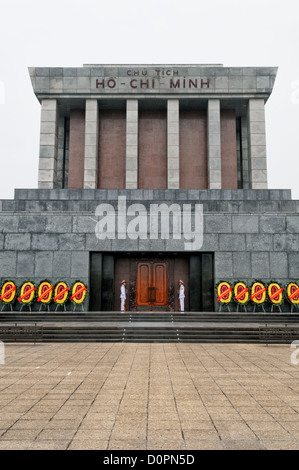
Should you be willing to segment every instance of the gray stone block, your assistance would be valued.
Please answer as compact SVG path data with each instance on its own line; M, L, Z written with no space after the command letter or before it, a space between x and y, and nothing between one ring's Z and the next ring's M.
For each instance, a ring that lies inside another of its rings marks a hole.
M39 250L44 251L57 250L59 249L58 240L58 236L59 235L50 233L52 234L38 233L40 234L32 234L32 240L31 244L32 250Z
M187 199L190 201L199 201L199 197L200 191L198 190L188 190L187 195Z
M73 251L71 254L71 276L76 279L80 280L83 278L87 278L89 275L89 252Z
M70 276L71 270L71 251L66 252L62 251L55 251L57 252L53 252L53 276L57 278L66 278Z
M282 200L279 202L280 212L283 213L298 213L297 206L297 202L299 201L287 200Z
M246 234L246 250L249 251L273 251L273 236L269 234Z
M34 274L42 280L47 278L51 281L52 280L53 272L53 252L51 251L47 251L43 252L36 252L35 259L35 272Z
M239 213L246 213L244 214L260 212L260 205L259 201L253 200L244 200L244 201L239 203Z
M17 255L16 251L2 251L4 252L0 252L0 265L1 267L0 272L2 279L9 278L13 280L16 275L16 259Z
M18 216L14 215L6 214L8 215L0 215L0 232L4 233L17 232L18 230L18 224L19 220Z
M286 278L288 277L288 260L287 253L283 252L270 252L270 277L275 280L279 278L279 277Z
M299 251L299 235L297 234L275 234L274 237L274 251Z
M233 214L238 214L239 212L240 202L238 201L226 200L222 200L224 201L210 201L209 205L211 206L211 211L215 211L217 213L224 214L222 213ZM214 202L215 206L212 208L212 203Z
M261 215L260 218L260 231L263 233L278 233L285 232L286 228L286 217L283 215Z
M286 217L286 225L287 223L286 231L289 233L299 233L299 214L295 214L297 215L290 215Z
M203 234L203 245L201 249L201 251L212 252L219 250L219 235L217 234Z
M2 200L2 211L12 212L16 210L17 203L20 201L8 200Z
M68 210L68 206L64 203L68 203L70 201L59 201L55 200L51 201L49 200L50 201L45 201L46 207L45 211L48 212L63 212L66 210ZM45 222L46 224L46 221Z
M289 278L292 279L298 280L299 278L299 253L297 252L293 253L289 253L288 255L289 271Z
M30 233L18 234L13 233L11 234L6 234L5 239L5 244L4 246L5 250L30 250L30 247L31 237Z
M47 216L46 227L46 232L57 233L67 233L72 231L72 218L71 216L61 215L50 215L52 216Z
M251 261L251 256L250 252L239 252L237 253L233 253L233 274L235 281L239 280L243 280L243 282L245 278L251 278L252 274Z
M28 199L28 189L15 189L14 194L14 198L17 199L24 199L24 200Z
M138 251L138 239L134 240L128 238L124 240L120 240L116 239L111 240L111 245L112 251Z
M111 251L112 247L112 240L110 239L105 239L101 240L97 238L95 234L89 234L87 233L85 237L86 239L86 250L89 251Z
M34 252L18 252L17 255L17 276L26 278L27 280L31 280L32 277L33 279L35 268L35 256Z
M265 200L267 201L260 201L259 204L259 209L260 213L269 213L278 214L280 211L281 213L281 202L279 201L271 201Z
M73 203L72 210L75 212L81 212L90 213L90 214L92 218L95 214L96 209L99 204L99 201L74 201Z
M46 203L47 202L43 201L27 200L29 201L25 201L25 211L26 213L35 212L44 212L46 209Z
M252 252L251 255L252 271L252 275L253 279L268 278L270 275L269 254L270 253L260 252Z
M257 215L249 214L247 215L236 215L232 216L232 231L235 233L257 233L259 230L259 219Z
M62 77L63 75L63 68L61 67L54 67L56 68L51 68L49 69L50 75L50 77Z
M225 251L245 251L245 245L246 247L245 239L245 235L241 234L220 234L219 237L219 246L220 250Z
M215 255L215 278L216 278L220 280L226 280L229 278L233 278L233 266L232 253L230 252L216 252Z
M81 234L68 233L64 234L58 235L59 245L59 249L64 250L84 250L85 248L85 235Z
M231 233L232 229L231 218L229 215L221 215L215 214L213 215L204 215L204 221L205 233Z
M21 232L32 233L41 232L45 232L46 226L46 217L38 214L34 215L21 215L19 218L19 224L18 231Z
M76 233L95 233L96 224L99 219L94 215L94 211L89 215L84 215L74 216L73 219L73 232Z
M98 201L107 201L107 189L96 189L95 192L95 200Z

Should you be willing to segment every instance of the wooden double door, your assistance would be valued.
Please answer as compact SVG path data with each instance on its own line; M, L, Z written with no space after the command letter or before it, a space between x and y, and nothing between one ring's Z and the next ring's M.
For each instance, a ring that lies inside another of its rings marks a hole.
M168 310L168 270L167 261L147 260L145 261L138 261L137 265L136 280L136 310Z

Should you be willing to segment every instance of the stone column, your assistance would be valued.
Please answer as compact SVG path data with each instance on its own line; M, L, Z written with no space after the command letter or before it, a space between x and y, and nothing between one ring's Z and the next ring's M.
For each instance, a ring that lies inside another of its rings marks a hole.
M126 189L138 189L138 99L127 99L126 118Z
M64 188L64 181L65 149L64 150L65 143L65 121L64 117L59 117L58 122L58 143L57 164L57 176L56 187L59 188Z
M221 189L221 145L220 122L220 99L208 99L207 120L207 134L208 140L207 144L208 172L208 189Z
M84 188L96 189L98 184L98 144L99 126L99 122L98 103L96 99L86 99L85 120L85 137L84 160Z
M168 189L179 189L180 185L179 170L180 172L179 163L179 99L168 99L167 104L167 181Z
M248 158L248 131L247 118L242 116L241 121L241 133L242 165L242 172L243 188L241 189L248 189L249 187L249 179Z
M43 99L41 103L41 118L40 141L39 167L38 176L38 188L43 189L52 189L56 188L57 176L57 165L58 143L58 111L57 100L53 99Z
M253 189L267 189L267 172L266 149L265 117L264 104L264 99L249 99L248 108L248 131L249 175L250 187Z

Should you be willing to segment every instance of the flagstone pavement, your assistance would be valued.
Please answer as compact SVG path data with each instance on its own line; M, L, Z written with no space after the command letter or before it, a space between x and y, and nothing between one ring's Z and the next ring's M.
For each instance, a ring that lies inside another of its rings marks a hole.
M4 364L0 364L0 449L59 450L91 449L98 450L187 450L210 449L214 450L237 449L299 449L299 367L296 356L297 351L289 345L185 343L7 343L4 346Z

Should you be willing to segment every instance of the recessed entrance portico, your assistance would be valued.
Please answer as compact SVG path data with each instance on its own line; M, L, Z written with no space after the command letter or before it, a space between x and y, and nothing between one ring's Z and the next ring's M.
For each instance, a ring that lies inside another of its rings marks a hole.
M90 253L90 311L120 311L120 288L122 280L126 280L127 290L126 311L178 312L180 310L179 303L179 279L183 280L185 287L185 311L214 311L214 257L212 253L95 253Z

